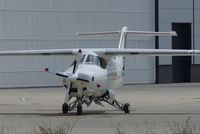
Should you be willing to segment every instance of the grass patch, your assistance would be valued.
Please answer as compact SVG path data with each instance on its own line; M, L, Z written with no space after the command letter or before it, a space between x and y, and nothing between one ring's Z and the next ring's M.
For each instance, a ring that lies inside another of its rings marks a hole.
M127 134L118 127L117 129L116 127L116 133L114 134Z
M35 134L70 134L72 133L75 126L76 122L72 123L67 122L69 121L63 121L65 122L60 122L57 124L51 122L47 124L43 123L43 125L38 126L36 131L35 129L33 132Z
M181 123L180 122L170 123L168 121L168 126L161 132L157 130L155 126L150 128L149 127L147 121L146 124L146 128L140 128L137 124L135 130L135 134L200 134L200 127L196 127L194 124L193 126L192 121L190 115L189 117L187 117L185 121Z
M146 126L145 126L141 128L140 126L136 125L135 127L133 126L134 131L130 132L132 133L127 133L121 129L120 124L117 125L117 127L115 127L115 134L200 134L200 127L196 127L192 122L190 115L189 117L187 117L185 121L181 122L169 123L168 121L168 126L167 126L162 130L158 129L157 130L155 125L154 124L151 128L146 120ZM27 134L72 134L73 130L74 131L76 123L76 121L72 122L64 121L54 121L47 123L43 123L43 124L38 126L32 131ZM4 126L0 127L0 134L14 134L15 132L18 133L17 130L20 130L15 127L7 127Z
M13 134L17 131L20 130L16 128L18 127L10 126L1 126L0 129L0 134ZM20 126L19 125L19 127L20 127Z
M181 123L177 123L179 122L172 124L167 123L169 124L170 131L171 133L169 134L200 134L200 130L199 126L198 128L192 124L191 118L190 116L184 121L186 122Z

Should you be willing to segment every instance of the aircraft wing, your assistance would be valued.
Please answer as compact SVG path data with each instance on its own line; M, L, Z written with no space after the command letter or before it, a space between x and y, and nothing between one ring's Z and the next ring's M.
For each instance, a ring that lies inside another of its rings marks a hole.
M106 49L104 53L106 54L104 55L124 55L124 56L128 55L149 56L185 56L196 55L200 55L200 50L193 50L177 49L179 50L175 49Z
M124 56L128 55L149 56L183 56L196 55L200 55L200 50L192 50L174 49L133 49L128 49L109 48L105 49L53 49L35 50L23 50L5 51L0 51L0 56L7 56L11 55L15 56L19 55L23 56L24 55L41 55L45 56L58 55L75 55L79 52L94 52L98 54L102 54L110 56L124 55Z
M46 56L51 55L72 55L76 53L75 50L76 49L45 49L43 50L22 50L6 51L0 51L0 56L4 56L15 55L23 55L21 56L26 55L45 55L43 56L48 55Z

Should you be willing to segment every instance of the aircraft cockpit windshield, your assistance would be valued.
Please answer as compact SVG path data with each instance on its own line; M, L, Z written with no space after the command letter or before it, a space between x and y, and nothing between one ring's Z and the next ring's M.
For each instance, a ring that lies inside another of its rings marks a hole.
M86 55L83 55L81 58L80 62L79 63L79 64L83 64L83 63L85 60ZM74 61L73 61L70 66L70 67L74 65Z
M104 69L107 67L107 62L104 58L94 55L91 54L87 55L83 55L82 60L81 58L80 64L87 64L96 65Z
M84 64L83 63L85 59L86 55L83 55L80 61L80 64Z

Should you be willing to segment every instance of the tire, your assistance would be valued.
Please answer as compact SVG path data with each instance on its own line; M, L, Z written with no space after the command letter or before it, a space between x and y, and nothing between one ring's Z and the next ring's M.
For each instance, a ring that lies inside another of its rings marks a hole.
M63 114L67 114L69 110L69 108L68 104L64 103L62 107L62 112Z
M82 107L83 106L79 105L77 107L77 115L82 115Z
M125 113L130 113L130 104L129 103L125 103L123 107L124 114Z

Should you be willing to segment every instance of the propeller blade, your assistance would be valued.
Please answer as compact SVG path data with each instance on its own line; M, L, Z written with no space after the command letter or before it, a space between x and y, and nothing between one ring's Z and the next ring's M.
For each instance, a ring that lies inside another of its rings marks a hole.
M82 51L83 50L79 49L77 54L74 60L74 64L72 73L74 74L76 71L78 67L79 63L81 59L81 55Z

